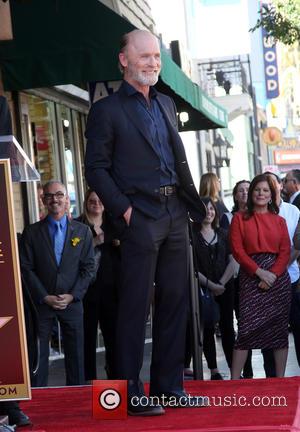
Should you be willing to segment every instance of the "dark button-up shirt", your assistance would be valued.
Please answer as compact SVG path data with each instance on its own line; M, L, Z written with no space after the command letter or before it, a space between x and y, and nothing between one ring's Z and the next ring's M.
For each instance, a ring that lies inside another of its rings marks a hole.
M171 144L169 131L157 100L156 101L157 93L154 87L150 87L149 98L150 96L150 106L146 101L145 97L132 86L128 82L124 81L124 87L129 97L135 97L139 114L147 130L149 130L153 146L160 159L160 186L179 184L178 178L175 169L175 160Z

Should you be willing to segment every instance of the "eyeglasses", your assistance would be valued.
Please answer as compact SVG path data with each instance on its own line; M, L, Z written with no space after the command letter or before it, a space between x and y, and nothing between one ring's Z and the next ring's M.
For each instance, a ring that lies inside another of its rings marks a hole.
M56 199L61 200L65 197L65 193L58 191L60 192L52 193L46 193L44 194L44 198L46 201L50 201L51 200L55 197Z

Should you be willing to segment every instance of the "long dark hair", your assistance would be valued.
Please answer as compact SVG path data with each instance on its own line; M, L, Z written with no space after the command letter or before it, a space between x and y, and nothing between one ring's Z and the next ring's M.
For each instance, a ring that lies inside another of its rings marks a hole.
M232 213L239 211L239 204L235 197L235 196L237 193L239 185L243 183L246 183L250 185L250 181L248 180L241 180L236 183L233 189L232 193L234 204L232 208Z
M215 211L215 217L211 224L212 227L215 231L219 226L219 217L217 208L215 203L212 199L212 198L205 196L207 197L201 197L202 202L204 203L206 207L210 203L213 207ZM201 226L202 228L202 225Z
M248 193L247 208L247 210L245 214L246 218L248 218L252 216L254 212L254 207L252 195L257 184L261 182L266 182L269 186L271 193L271 201L268 205L268 211L269 211L274 214L278 214L279 212L279 208L277 204L276 203L276 192L274 184L272 179L268 175L264 174L259 174L261 175L258 175L251 181Z

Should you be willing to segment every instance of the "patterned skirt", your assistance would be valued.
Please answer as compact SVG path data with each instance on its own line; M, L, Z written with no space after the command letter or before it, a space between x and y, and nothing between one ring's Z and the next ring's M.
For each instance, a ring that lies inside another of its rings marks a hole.
M238 333L235 349L245 350L248 349L279 349L288 347L288 329L291 295L291 287L290 278L286 270L267 291L263 290L258 287L260 280L257 276L250 276L240 268L240 287ZM274 263L276 259L276 255L272 254L263 253L250 256L261 268L268 270Z

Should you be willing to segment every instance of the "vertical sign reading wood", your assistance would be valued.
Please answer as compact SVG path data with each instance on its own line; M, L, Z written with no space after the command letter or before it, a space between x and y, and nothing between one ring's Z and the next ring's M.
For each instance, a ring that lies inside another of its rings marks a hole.
M28 362L22 292L18 252L14 216L12 186L10 164L8 159L0 159L0 269L0 361L0 400L14 400L27 399L31 398Z

